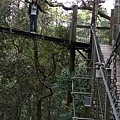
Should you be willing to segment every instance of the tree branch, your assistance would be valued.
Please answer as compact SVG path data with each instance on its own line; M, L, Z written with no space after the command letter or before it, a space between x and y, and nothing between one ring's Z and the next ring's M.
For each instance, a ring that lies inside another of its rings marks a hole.
M51 7L62 7L63 9L69 11L67 10L72 10L72 7L67 7L63 5L65 4L61 3L55 3L49 2L46 0L45 1L46 5L47 4ZM80 9L92 11L93 9L93 7L86 5L87 4L83 1L85 0L82 0L83 6L78 6L78 9ZM104 14L104 12L99 10L98 13L101 17L106 18L108 20L110 20L110 17L108 15ZM25 0L25 2L30 3L29 0Z
M67 7L63 5L65 4L61 3L56 3L58 4L54 3L56 4L51 3L46 0L45 0L45 4L46 3L51 7L61 7L65 10L72 10L72 7ZM86 5L84 1L82 0L83 6L78 6L78 9L89 10L89 11L93 11L93 7ZM108 15L104 14L104 12L99 10L98 13L100 16L105 18L109 20L110 20L110 17Z

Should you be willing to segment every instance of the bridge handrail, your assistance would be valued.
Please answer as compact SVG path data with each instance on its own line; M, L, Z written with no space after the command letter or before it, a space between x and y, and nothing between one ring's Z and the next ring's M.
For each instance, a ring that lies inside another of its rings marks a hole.
M110 100L111 107L113 111L113 114L116 120L119 120L118 114L116 109L111 95L110 92L109 88L107 84L105 76L105 71L104 73L105 69L105 64L104 60L101 60L101 54L100 56L101 52L100 54L101 50L101 48L99 52L99 46L100 46L98 42L98 39L96 35L94 30L91 28L92 33L93 37L94 44L97 56L99 64L100 64L100 68L99 66L101 74L103 82L105 86L106 92L108 96L109 102Z

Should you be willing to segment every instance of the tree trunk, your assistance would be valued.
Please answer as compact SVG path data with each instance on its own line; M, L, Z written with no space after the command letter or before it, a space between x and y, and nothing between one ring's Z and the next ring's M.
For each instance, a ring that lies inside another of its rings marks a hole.
M37 120L42 120L42 118L41 107L42 101L40 99L37 104Z
M71 91L69 89L67 92L67 106L71 107L70 106L70 103L72 103L72 98Z
M50 112L51 100L49 96L48 101L47 107L48 109L48 120L51 120L51 116Z
M18 105L16 105L15 108L14 114L14 118L12 119L16 120L20 120L19 113L19 109ZM15 103L17 104L19 103Z
M33 39L34 47L34 59L35 67L37 75L38 79L39 77L39 69L40 67L38 53L38 46L37 39ZM39 97L39 100L37 104L37 120L41 120L42 118L41 104L42 102Z

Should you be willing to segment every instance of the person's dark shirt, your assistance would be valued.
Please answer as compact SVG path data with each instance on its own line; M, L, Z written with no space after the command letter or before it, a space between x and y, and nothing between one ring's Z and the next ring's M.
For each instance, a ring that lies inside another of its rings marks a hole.
M36 3L37 8L36 15L38 15L38 11L40 10L41 12L46 13L44 11L38 3ZM32 14L31 13L31 8L33 4L31 2L29 5L28 11L28 15Z

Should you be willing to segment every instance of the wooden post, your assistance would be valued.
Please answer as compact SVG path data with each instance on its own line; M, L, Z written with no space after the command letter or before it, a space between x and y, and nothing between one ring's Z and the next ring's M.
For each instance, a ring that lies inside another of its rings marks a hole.
M113 36L114 24L114 9L112 9L111 12L110 25L110 30L109 41L109 45L112 45Z
M119 11L120 10L120 5L118 0L115 0L115 10L114 10L114 15L116 16L114 18L116 19L114 20L114 40L116 40L119 32L119 22L120 22L119 14L120 14L120 11ZM114 42L115 42L115 41Z
M71 35L70 35L70 44L71 44L71 41L76 41L77 11L78 11L78 6L76 5L73 6L73 16L72 16ZM73 47L71 47L71 49L70 50L69 70L70 72L74 72L75 50ZM72 46L72 45L71 45Z
M77 16L78 6L76 5L74 5L73 8L72 23L71 27L70 42L71 45L71 41L76 41L76 32L77 20ZM74 72L74 68L75 56L75 48L73 47L70 48L70 52L69 67L69 71L70 73ZM72 103L71 86L71 83L68 83L69 90L67 92L67 106L70 106L70 103Z
M92 88L91 93L92 91L92 97L91 95L92 99L92 103L93 102L94 92L94 85L96 78L95 80L96 73L95 64L97 60L96 54L96 50L94 41L92 31L91 32L90 44L92 45L92 50L91 57L93 61L92 62L91 71L92 69L92 80L91 81L92 85L91 90ZM99 2L102 2L100 1L94 0L93 3L93 8L92 19L91 24L93 28L94 33L96 36L97 28L97 22L98 12ZM90 117L90 109L89 108L85 108L85 117Z
M115 39L114 43L116 41L117 37L120 32L120 0L115 0L115 23L114 36L114 41ZM117 53L120 57L120 45L117 51Z
M119 21L118 19L119 24L118 22L119 26L118 24L119 28L119 30L118 30L120 34L120 0L119 1L119 7L118 5L119 9L118 7L119 14L118 12L118 17ZM117 51L117 52L120 57L120 45Z

